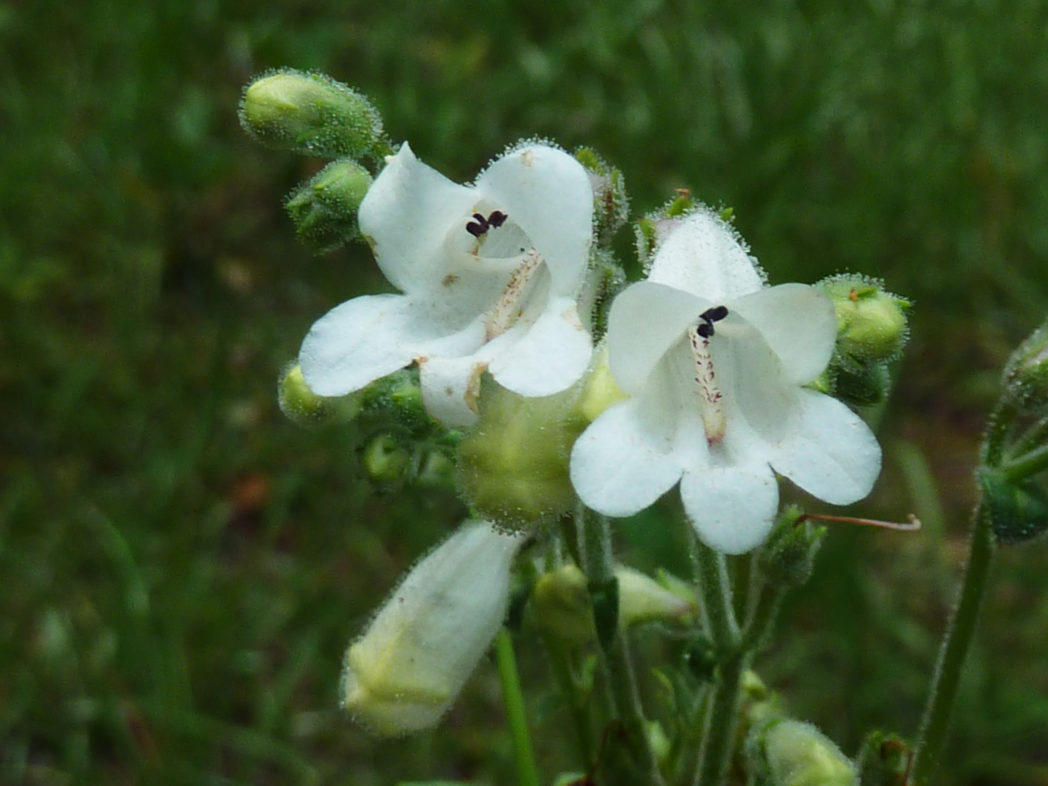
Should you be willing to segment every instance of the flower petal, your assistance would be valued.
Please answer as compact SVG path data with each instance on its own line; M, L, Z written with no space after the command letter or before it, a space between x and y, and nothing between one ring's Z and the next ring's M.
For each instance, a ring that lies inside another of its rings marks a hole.
M421 388L424 406L430 415L447 427L452 428L470 425L477 419L476 400L480 390L480 376L486 368L487 360L477 354L461 357L436 357L420 359L419 363Z
M827 502L838 505L850 504L866 496L871 490L881 468L881 451L875 437L860 417L836 399L810 390L800 390L799 409L786 437L769 459L773 468L806 491Z
M405 142L372 184L360 206L359 221L361 232L371 243L378 264L389 281L402 291L411 292L432 288L447 274L441 259L441 251L449 230L462 222L462 231L478 197L474 190L457 184L418 160Z
M651 504L676 483L683 471L674 450L674 436L672 424L652 421L665 416L642 399L633 398L614 405L601 414L583 433L575 443L571 454L570 472L572 483L581 500L592 509L609 516L630 516Z
M765 464L756 463L743 465L712 467L699 472L685 472L681 482L681 494L685 510L701 540L715 550L729 554L739 554L751 550L763 541L773 525L778 507L778 487L771 469Z
M806 384L823 372L828 364L835 345L837 329L834 307L828 297L811 286L799 284L783 284L746 295L731 302L730 310L738 314L760 331L768 345L781 360L787 379L794 384Z
M681 340L688 326L696 321L708 302L692 294L660 284L638 282L628 287L615 298L609 314L608 339L609 364L613 375L623 390L635 395L641 391L653 370L665 353Z
M592 347L589 333L579 321L574 299L563 297L551 300L545 311L516 342L494 355L489 366L489 371L502 386L518 394L531 397L552 395L569 387L581 377L589 363Z
M665 284L700 296L717 303L759 290L764 283L754 260L747 252L729 226L711 211L704 210L687 215L671 228L657 249L648 278L652 282Z
M306 383L313 392L322 396L342 395L359 389L379 378L408 365L414 358L416 346L431 332L408 296L388 295L358 297L344 303L330 311L313 325L303 342L299 358Z
M592 227L593 196L589 178L584 168L573 157L558 149L540 145L531 145L512 152L498 159L477 178L476 190L492 204L496 205L518 225L545 259L553 279L553 292L558 295L575 295L586 267Z

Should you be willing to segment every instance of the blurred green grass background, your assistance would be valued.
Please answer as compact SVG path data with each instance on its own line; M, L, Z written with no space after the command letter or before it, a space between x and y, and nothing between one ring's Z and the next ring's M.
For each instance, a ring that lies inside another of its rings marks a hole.
M914 509L929 525L918 536L834 530L812 581L785 610L776 645L758 664L769 684L850 751L872 726L913 734L963 552L976 444L1006 353L1048 310L1048 5L1037 0L697 3L656 0L544 3L332 3L97 0L0 3L0 401L0 782L40 784L380 784L434 777L509 783L511 769L492 669L483 668L440 731L412 739L378 743L351 726L334 705L342 648L402 571L463 515L458 500L417 489L384 496L360 481L352 429L306 432L286 422L274 403L275 378L314 319L341 300L385 286L361 247L314 259L295 243L281 197L322 163L257 149L239 130L234 111L244 82L269 67L323 70L371 95L395 140L409 139L420 158L462 181L521 136L592 145L624 171L638 213L656 207L682 186L707 202L734 206L738 226L775 281L810 281L844 269L878 276L917 304L909 349L882 432L886 472L865 512L897 518ZM1048 784L1048 558L1043 543L1002 552L958 710L944 784ZM531 690L541 766L550 774L563 764L548 696ZM648 519L620 529L638 563L657 561L671 537ZM546 679L541 655L525 644L520 654L530 686Z

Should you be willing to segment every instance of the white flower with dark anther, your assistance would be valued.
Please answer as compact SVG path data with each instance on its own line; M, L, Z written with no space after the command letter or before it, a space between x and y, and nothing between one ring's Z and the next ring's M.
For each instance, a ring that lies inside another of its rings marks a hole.
M833 504L849 504L868 494L880 470L880 446L865 423L838 400L804 387L824 370L835 347L836 319L830 300L812 287L793 283L766 288L757 266L726 224L709 211L690 213L669 228L656 252L648 280L631 285L617 297L610 310L607 343L610 371L628 398L606 409L575 442L571 459L571 481L584 504L609 516L629 516L643 509L679 482L685 511L703 542L722 553L742 553L760 544L771 529L778 507L777 472L820 499Z
M414 567L385 602L364 633L347 650L341 693L342 704L357 720L376 733L393 736L434 727L453 702L501 627L508 607L510 570L514 557L527 536L497 529L487 521L467 522Z
M568 388L583 374L590 357L591 339L577 312L576 299L587 268L592 226L593 198L589 177L582 165L562 150L536 143L517 148L493 162L470 188L453 182L419 161L405 143L376 179L359 208L359 225L387 279L403 293L357 297L337 307L314 324L301 347L300 362L307 385L318 395L333 396L352 392L415 361L419 364L424 403L431 414L450 427L472 422L480 373L486 368L501 385L524 396L547 396Z

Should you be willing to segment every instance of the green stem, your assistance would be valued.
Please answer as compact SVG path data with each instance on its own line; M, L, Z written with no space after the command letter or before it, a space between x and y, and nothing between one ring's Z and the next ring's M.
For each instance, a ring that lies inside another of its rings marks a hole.
M785 587L773 587L764 586L760 590L755 604L747 621L743 632L741 650L751 653L755 652L763 646L777 617L786 593Z
M507 718L511 735L518 786L539 786L539 779L527 724L523 695L521 690L511 636L506 628L502 628L496 636L495 641L496 660L504 697Z
M575 732L579 755L587 770L593 765L595 753L591 717L589 697L580 690L571 661L571 657L562 644L549 635L542 635L555 680L569 711Z
M694 538L693 552L700 594L713 641L721 656L718 677L705 719L704 731L694 783L698 786L718 786L723 783L730 760L738 715L740 681L750 656L743 648L734 611L725 557Z
M924 785L929 782L939 763L966 656L973 636L995 549L990 519L986 506L980 504L976 509L974 526L967 568L958 603L939 654L917 743L913 774L915 783Z
M649 742L645 720L628 647L624 634L620 630L602 651L602 660L615 707L626 731L628 746L634 760L653 786L661 786L663 780ZM583 565L590 586L603 586L614 577L614 564L611 547L610 533L606 517L597 515L580 508L577 518L578 534Z
M1003 469L1006 478L1010 481L1015 482L1048 468L1048 445L1043 445L1016 459L1004 464Z
M733 653L721 662L719 676L705 720L705 735L700 749L699 762L694 782L695 786L720 786L725 782L737 724L740 698L740 681L749 661L749 655L741 650Z

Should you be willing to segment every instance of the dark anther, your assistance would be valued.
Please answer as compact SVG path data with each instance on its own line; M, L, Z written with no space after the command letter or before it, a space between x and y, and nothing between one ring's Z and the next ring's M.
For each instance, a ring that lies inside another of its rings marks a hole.
M712 324L704 323L698 325L696 329L697 334L704 338L709 338L715 333Z
M487 224L492 228L499 228L504 223L508 216L500 211L496 210L490 213L486 220Z
M711 307L701 314L702 319L708 322L714 322L722 320L727 316L728 312L727 308L722 305L714 307Z
M478 239L487 232L487 227L477 222L470 222L466 224L466 231Z

